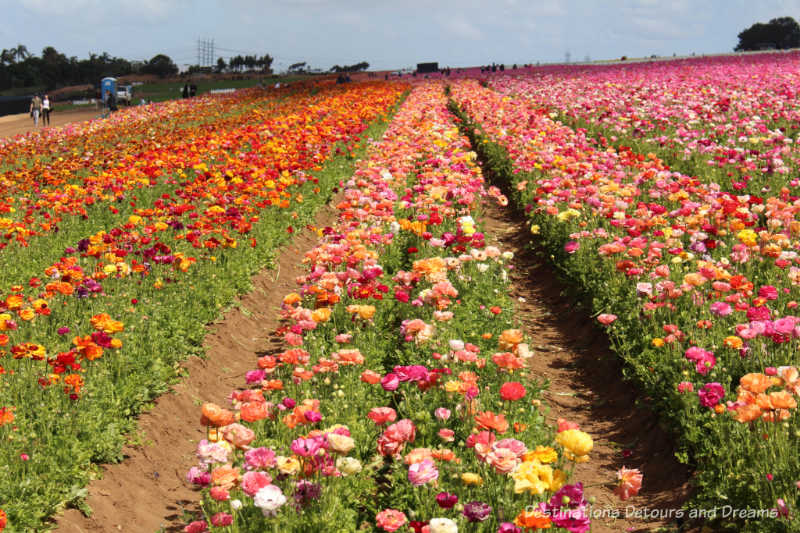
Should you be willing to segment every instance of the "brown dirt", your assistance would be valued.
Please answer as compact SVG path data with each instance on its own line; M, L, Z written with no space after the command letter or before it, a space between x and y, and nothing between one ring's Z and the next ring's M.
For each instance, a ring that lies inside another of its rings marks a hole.
M488 233L503 250L513 251L515 269L511 272L512 296L517 300L517 315L529 338L535 354L531 375L549 380L550 386L543 394L549 407L545 417L554 424L559 417L575 422L595 440L590 462L577 465L573 480L583 482L587 495L597 498L592 511L602 516L592 520L592 533L628 531L648 531L677 525L672 520L643 519L642 511L657 512L680 508L690 495L690 471L675 458L672 440L659 426L655 415L644 406L637 406L637 396L633 386L623 381L619 359L610 351L608 338L586 311L576 309L575 302L563 296L565 286L560 283L554 270L529 246L532 239L524 218L488 204L482 218ZM616 480L616 471L623 466L640 469L644 476L642 488L638 495L622 503L613 493L613 485ZM620 518L614 519L609 509L618 511ZM629 511L638 510L639 517L626 515Z
M86 517L79 510L69 509L56 519L57 533L76 533L122 531L134 532L181 531L185 523L184 511L196 511L199 494L184 480L187 470L196 464L195 451L197 443L206 436L199 422L201 402L209 401L228 406L227 398L231 391L244 385L244 372L254 369L257 356L280 345L280 340L269 337L278 326L278 312L283 296L296 288L295 277L303 273L302 256L318 242L318 234L308 229L295 233L292 242L281 250L275 269L265 269L253 277L254 290L238 299L235 306L219 321L211 325L205 340L205 360L194 356L183 365L189 375L169 393L158 398L152 410L140 416L137 439L141 444L129 446L124 451L126 458L122 463L104 466L102 478L90 483L87 502L92 511L91 517ZM335 200L320 210L314 220L317 227L330 226L336 217Z
M31 131L44 129L40 120L39 126L34 126L33 119L26 113L21 114L11 115L0 117L0 138L9 137ZM73 110L57 111L51 112L50 119L50 127L62 126L70 123L90 120L96 118L100 115L100 111L93 108L90 110Z

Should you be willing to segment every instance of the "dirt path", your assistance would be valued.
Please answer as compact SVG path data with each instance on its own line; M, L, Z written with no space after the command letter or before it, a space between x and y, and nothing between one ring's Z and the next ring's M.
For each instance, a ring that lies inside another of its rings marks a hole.
M518 299L517 312L535 351L533 374L548 379L551 387L543 394L551 408L545 417L554 424L559 417L575 422L595 440L590 462L577 465L575 479L590 487L584 492L597 499L593 507L592 533L630 531L650 531L670 524L670 520L644 519L642 511L665 512L660 510L679 509L689 496L689 471L675 459L670 437L661 430L653 413L636 405L637 398L632 385L623 382L618 358L610 351L607 338L587 312L575 308L573 301L562 296L563 289L553 269L529 247L531 236L523 217L487 204L483 218L488 233L503 250L513 251L515 269L511 274L513 298ZM638 495L622 503L613 493L613 488L599 485L616 481L616 471L623 466L640 469L644 476L642 488Z
M305 272L301 260L306 251L316 245L319 236L313 231L307 229L296 233L291 244L283 248L275 270L263 270L253 278L255 290L237 300L237 305L209 329L205 342L206 359L193 357L184 364L189 375L169 393L158 398L153 409L139 418L139 445L126 447L124 463L103 466L103 478L90 483L87 501L93 515L87 518L79 510L69 509L56 519L58 533L76 533L122 531L141 533L155 532L161 528L167 531L181 531L185 524L184 510L196 510L199 496L184 479L188 469L196 464L195 450L197 442L206 436L199 422L201 402L209 401L228 406L227 398L233 389L243 386L245 372L254 369L257 357L266 351L282 345L281 340L269 337L278 326L278 312L283 296L296 288L295 278ZM316 227L330 226L336 218L335 199L319 210L315 220Z
M42 130L41 119L39 126L34 126L32 118L27 114L17 114L0 117L0 138L10 137L19 134L25 133L29 131ZM50 127L62 126L70 123L84 121L96 118L100 115L100 111L93 108L90 110L81 110L55 111L50 114Z

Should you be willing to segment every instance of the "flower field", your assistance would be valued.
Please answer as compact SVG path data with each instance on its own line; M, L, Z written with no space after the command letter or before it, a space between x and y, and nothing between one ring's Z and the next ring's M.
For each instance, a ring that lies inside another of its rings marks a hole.
M622 363L623 374L676 440L674 454L693 470L690 507L740 509L741 515L710 522L710 527L740 531L793 531L800 487L797 417L800 259L797 136L800 131L800 54L786 53L631 64L526 68L491 77L341 84L318 82L131 108L106 119L0 141L0 485L0 531L40 531L67 505L91 512L84 501L99 464L118 462L140 414L184 375L183 361L203 352L207 326L250 287L251 275L275 264L300 229L314 230L315 245L292 259L303 267L292 292L268 295L280 320L280 347L259 353L225 402L195 401L205 438L184 452L197 462L179 477L197 496L196 514L176 518L184 532L351 531L479 532L592 531L594 500L582 475L600 438L550 411L547 378L531 368L549 347L534 346L511 293L515 254L498 246L484 209L488 202L523 214L531 246L544 251L594 316ZM593 475L622 508L649 483L634 463ZM314 215L327 204L336 212L331 225L313 228Z
M610 68L587 72L557 72L538 77L500 78L484 88L475 82L458 82L451 87L453 100L482 155L531 219L531 228L565 272L587 293L628 369L679 435L683 458L697 467L694 501L703 507L731 501L736 508L775 509L775 522L753 521L746 526L756 531L784 530L789 510L796 507L800 471L794 457L800 434L797 429L797 316L797 225L792 181L795 106L791 99L774 97L784 91L798 56L781 56L775 63L695 62L684 69L668 64ZM690 175L674 170L657 155L681 147L677 158ZM723 112L713 105L715 97L737 102ZM767 118L735 121L754 111ZM719 159L727 150L745 157ZM591 130L571 128L577 118ZM698 101L708 112L698 118Z
M276 246L289 237L294 225L303 225L328 196L332 178L324 166L332 158L349 159L369 127L379 127L406 88L398 85L366 84L349 89L310 87L275 93L245 93L219 100L198 99L197 108L133 110L109 125L19 140L18 158L8 158L4 204L5 244L1 252L4 293L0 297L1 400L2 432L0 502L14 529L33 528L65 502L81 499L90 462L117 460L125 433L133 427L131 417L179 376L179 361L198 350L206 325L235 294L247 288L250 274L273 260ZM168 120L180 113L193 121L173 132ZM65 149L49 148L63 134ZM2 150L14 151L15 143L7 143Z

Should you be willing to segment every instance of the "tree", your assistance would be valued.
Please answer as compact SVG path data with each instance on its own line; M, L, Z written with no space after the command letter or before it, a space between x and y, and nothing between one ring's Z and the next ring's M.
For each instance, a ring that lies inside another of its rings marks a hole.
M784 49L800 47L800 25L791 17L781 17L770 20L767 24L758 22L738 34L739 42L734 51L774 49Z
M347 65L343 66L335 65L331 68L331 71L337 73L356 72L369 69L369 63L365 61L359 63L352 65Z
M221 73L225 71L227 67L226 61L221 57L220 56L217 60L216 67L215 69L216 73Z
M149 74L154 74L162 78L171 75L176 75L179 71L178 67L175 64L170 57L163 54L159 54L150 59L150 61L142 68L142 72Z

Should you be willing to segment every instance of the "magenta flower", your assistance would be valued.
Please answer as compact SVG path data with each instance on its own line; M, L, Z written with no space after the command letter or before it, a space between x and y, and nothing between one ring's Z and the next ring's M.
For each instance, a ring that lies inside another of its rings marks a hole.
M466 504L462 513L470 522L482 522L487 520L492 510L491 506L483 502L474 501Z
M725 397L725 390L721 384L716 382L711 382L704 385L702 389L697 392L700 399L700 402L704 407L713 408Z
M458 501L458 496L455 494L447 492L440 492L436 497L436 501L439 506L444 509L450 509L455 506Z

